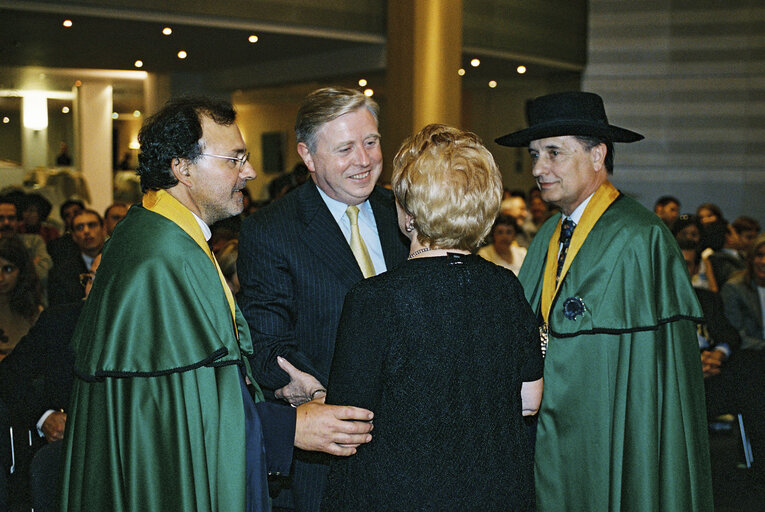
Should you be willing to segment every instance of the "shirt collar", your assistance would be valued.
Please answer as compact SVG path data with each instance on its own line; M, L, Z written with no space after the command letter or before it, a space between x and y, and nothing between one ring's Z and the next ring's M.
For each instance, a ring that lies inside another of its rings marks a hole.
M321 188L317 186L319 193L336 222L341 223L343 218L346 214L346 209L350 206L327 195ZM360 214L360 218L373 219L373 214L371 210L371 206L368 199L367 200L356 206L358 206Z
M593 196L594 192L589 196L572 212L570 216L565 216L564 214L564 219L569 218L574 221L575 224L578 224L582 216L587 205Z
M209 241L211 237L211 229L200 217L196 215L193 211L189 210L192 214L199 225L206 241Z

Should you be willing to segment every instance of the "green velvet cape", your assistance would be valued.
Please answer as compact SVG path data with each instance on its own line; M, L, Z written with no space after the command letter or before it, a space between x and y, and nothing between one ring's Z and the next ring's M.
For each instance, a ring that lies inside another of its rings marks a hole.
M135 205L118 227L105 248L94 286L83 310L73 340L76 376L66 429L62 478L61 509L73 511L240 511L245 509L245 424L240 370L251 350L250 333L237 307L236 314L239 342L236 337L231 312L215 265L197 243L171 220ZM255 388L256 401L262 399L259 389Z
M549 321L549 343L545 360L543 398L539 415L535 461L537 499L539 511L689 511L712 510L713 506L703 383L695 325L703 316L690 283L681 254L669 231L658 218L633 200L622 195L614 201L595 224L573 262L552 304ZM519 276L533 310L539 312L547 247L559 220L559 213L541 227L530 247Z

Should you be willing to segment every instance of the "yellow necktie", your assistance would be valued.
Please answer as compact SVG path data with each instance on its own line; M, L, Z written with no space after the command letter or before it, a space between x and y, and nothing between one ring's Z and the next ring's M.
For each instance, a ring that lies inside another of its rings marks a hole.
M358 207L354 205L350 205L346 210L346 214L350 221L351 228L350 247L358 263L364 277L367 278L376 275L376 273L367 249L359 230L358 219L358 215L359 211Z

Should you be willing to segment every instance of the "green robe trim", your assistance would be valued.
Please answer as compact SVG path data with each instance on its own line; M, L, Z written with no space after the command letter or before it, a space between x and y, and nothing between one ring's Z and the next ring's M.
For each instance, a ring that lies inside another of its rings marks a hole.
M241 390L242 366L250 374L246 355L252 351L249 329L237 307L235 313L239 342L232 327L231 311L214 264L197 243L171 220L135 205L118 227L103 252L102 262L73 338L76 375L66 429L61 500L62 510L237 511L245 509L245 424ZM255 401L263 400L259 389L254 388Z
M538 510L543 511L604 511L711 510L713 506L703 382L694 324L703 317L675 240L657 217L630 198L621 195L601 216L573 261L552 306L549 322L549 341L544 370L544 393L539 415L535 461ZM547 247L560 215L556 215L543 225L532 242L519 276L533 310L539 311ZM586 309L571 320L563 310L566 299L579 297Z

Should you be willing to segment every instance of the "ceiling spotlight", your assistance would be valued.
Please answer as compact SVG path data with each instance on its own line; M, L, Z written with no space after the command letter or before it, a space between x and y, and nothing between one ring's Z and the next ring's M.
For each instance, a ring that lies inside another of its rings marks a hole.
M374 94L374 93L373 89L369 88L364 90L364 95L368 97L372 97Z
M141 116L141 114L140 110L134 110L133 112L133 116L137 118Z
M185 59L188 55L186 51L182 50L177 53L177 57L180 59Z
M143 61L141 60L137 60L134 62L134 66L137 68L139 68L143 67Z
M459 76L464 76L466 72L464 68L460 68L457 73L458 73Z
M3 124L7 124L11 122L10 121L9 117L6 116L5 118L4 116L2 120Z
M81 80L77 80L74 82L74 86L77 87L78 87L82 86L82 82Z
M488 86L491 88L496 88L497 86L497 82L494 80L492 80L488 82Z
M63 106L61 110L62 113L64 114L68 114L70 112L70 108L67 106Z
M518 74L522 74L526 73L527 69L525 66L521 65L519 65L516 69L516 70Z
M363 87L367 85L367 80L362 78L358 80L358 85L361 87Z
M480 66L481 61L477 58L475 58L470 61L470 65L473 67L477 67Z
M251 43L257 43L259 39L258 36L253 34L248 37L248 41Z
M172 29L169 27L164 27L162 31L162 34L166 36L168 36L172 34Z
M111 116L113 120L114 118L115 120L119 118L119 114L117 112L113 112Z
M68 28L72 27L73 23L71 20L67 19L62 22L63 27Z

